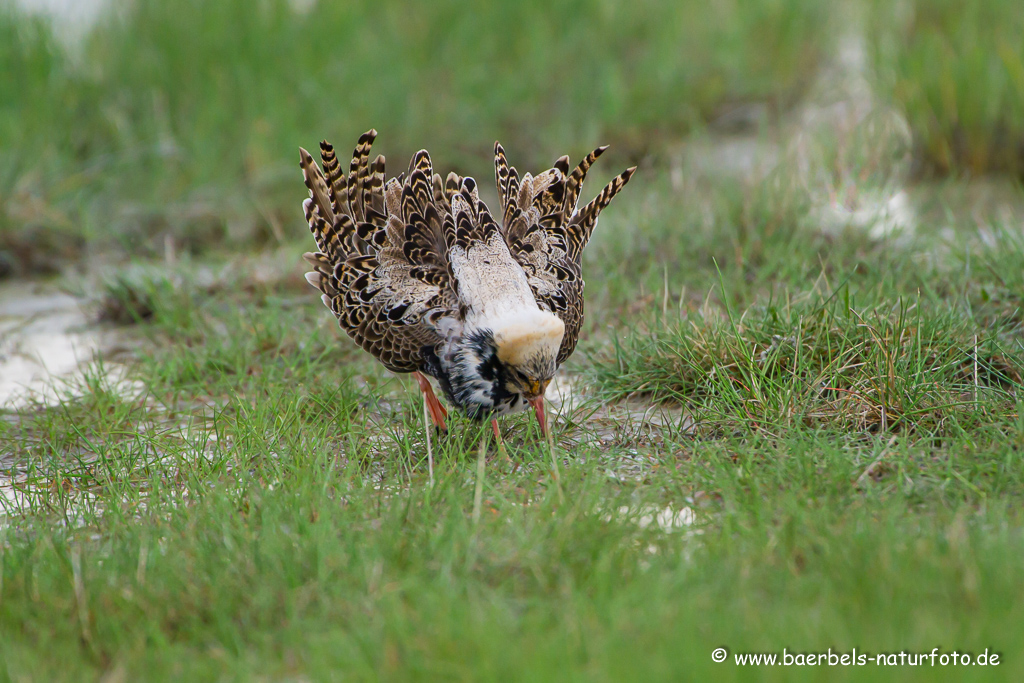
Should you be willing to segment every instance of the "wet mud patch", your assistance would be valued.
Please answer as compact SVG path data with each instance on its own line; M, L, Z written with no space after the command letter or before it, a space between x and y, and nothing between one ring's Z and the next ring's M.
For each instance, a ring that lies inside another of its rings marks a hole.
M0 286L0 409L17 409L36 402L54 406L60 399L63 386L103 351L113 349L116 339L112 332L91 324L87 314L82 309L80 300L51 284L11 283Z

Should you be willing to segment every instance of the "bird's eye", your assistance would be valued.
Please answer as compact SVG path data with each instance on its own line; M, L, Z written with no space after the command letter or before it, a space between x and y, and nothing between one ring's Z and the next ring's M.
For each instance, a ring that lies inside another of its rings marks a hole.
M515 369L511 369L511 377L516 384L524 390L527 389L535 383L535 381L530 379L527 375Z

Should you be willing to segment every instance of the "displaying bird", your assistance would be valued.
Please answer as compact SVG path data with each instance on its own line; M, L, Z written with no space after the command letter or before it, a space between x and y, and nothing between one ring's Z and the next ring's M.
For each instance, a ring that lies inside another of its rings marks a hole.
M495 143L495 173L501 212L495 217L479 198L476 180L450 172L444 182L434 171L427 150L415 153L406 172L385 182L385 157L369 158L376 131L370 130L360 137L347 172L340 165L332 145L321 142L322 171L304 148L300 150L300 164L310 196L302 206L319 251L303 255L314 270L305 275L352 339L394 373L412 373L424 395L428 413L436 427L445 431L447 412L433 392L428 376L436 381L447 401L475 420L490 419L498 437L496 417L533 407L543 434L547 429L543 403L545 390L560 365L575 351L584 309L581 257L602 211L629 180L636 167L630 168L611 181L596 198L581 208L576 207L587 171L606 148L595 149L570 172L568 156L559 158L550 169L534 177L511 168L499 143Z

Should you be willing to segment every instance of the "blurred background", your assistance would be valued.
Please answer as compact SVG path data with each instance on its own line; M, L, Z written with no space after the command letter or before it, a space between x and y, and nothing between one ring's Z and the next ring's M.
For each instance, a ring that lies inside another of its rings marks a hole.
M485 3L431 2L276 0L5 0L0 3L0 275L58 273L77 263L158 257L170 246L186 254L305 241L296 148L327 138L344 151L362 131L375 126L392 175L403 169L412 151L428 147L438 168L477 176L489 187L491 142L500 138L515 163L537 171L565 152L577 157L599 144L612 144L616 163L642 163L639 183L673 182L677 190L697 174L760 177L781 166L797 175L807 203L825 206L820 223L857 221L863 184L882 188L878 205L891 212L897 184L998 174L1020 180L1024 165L1024 14L1015 0L850 0L825 4L816 0L672 1L657 0Z

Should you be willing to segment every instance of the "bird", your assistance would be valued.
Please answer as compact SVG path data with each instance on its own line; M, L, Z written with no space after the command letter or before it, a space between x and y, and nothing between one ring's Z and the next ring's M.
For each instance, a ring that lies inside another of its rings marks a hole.
M497 141L494 147L494 166L500 213L494 215L480 198L476 180L452 172L442 181L425 149L414 154L406 171L385 181L385 156L369 157L377 132L371 129L359 138L346 172L329 142L320 142L320 166L300 147L300 165L309 195L302 208L318 249L302 256L313 269L305 275L348 336L390 371L414 376L424 397L425 410L438 430L447 433L447 411L433 391L432 378L449 404L473 420L490 422L500 446L497 417L533 408L542 434L549 435L544 408L544 392L558 369L576 349L584 314L582 255L603 211L636 171L634 165L611 180L595 198L581 208L577 205L587 172L607 147L598 147L570 171L569 156L562 156L541 174L520 176Z

